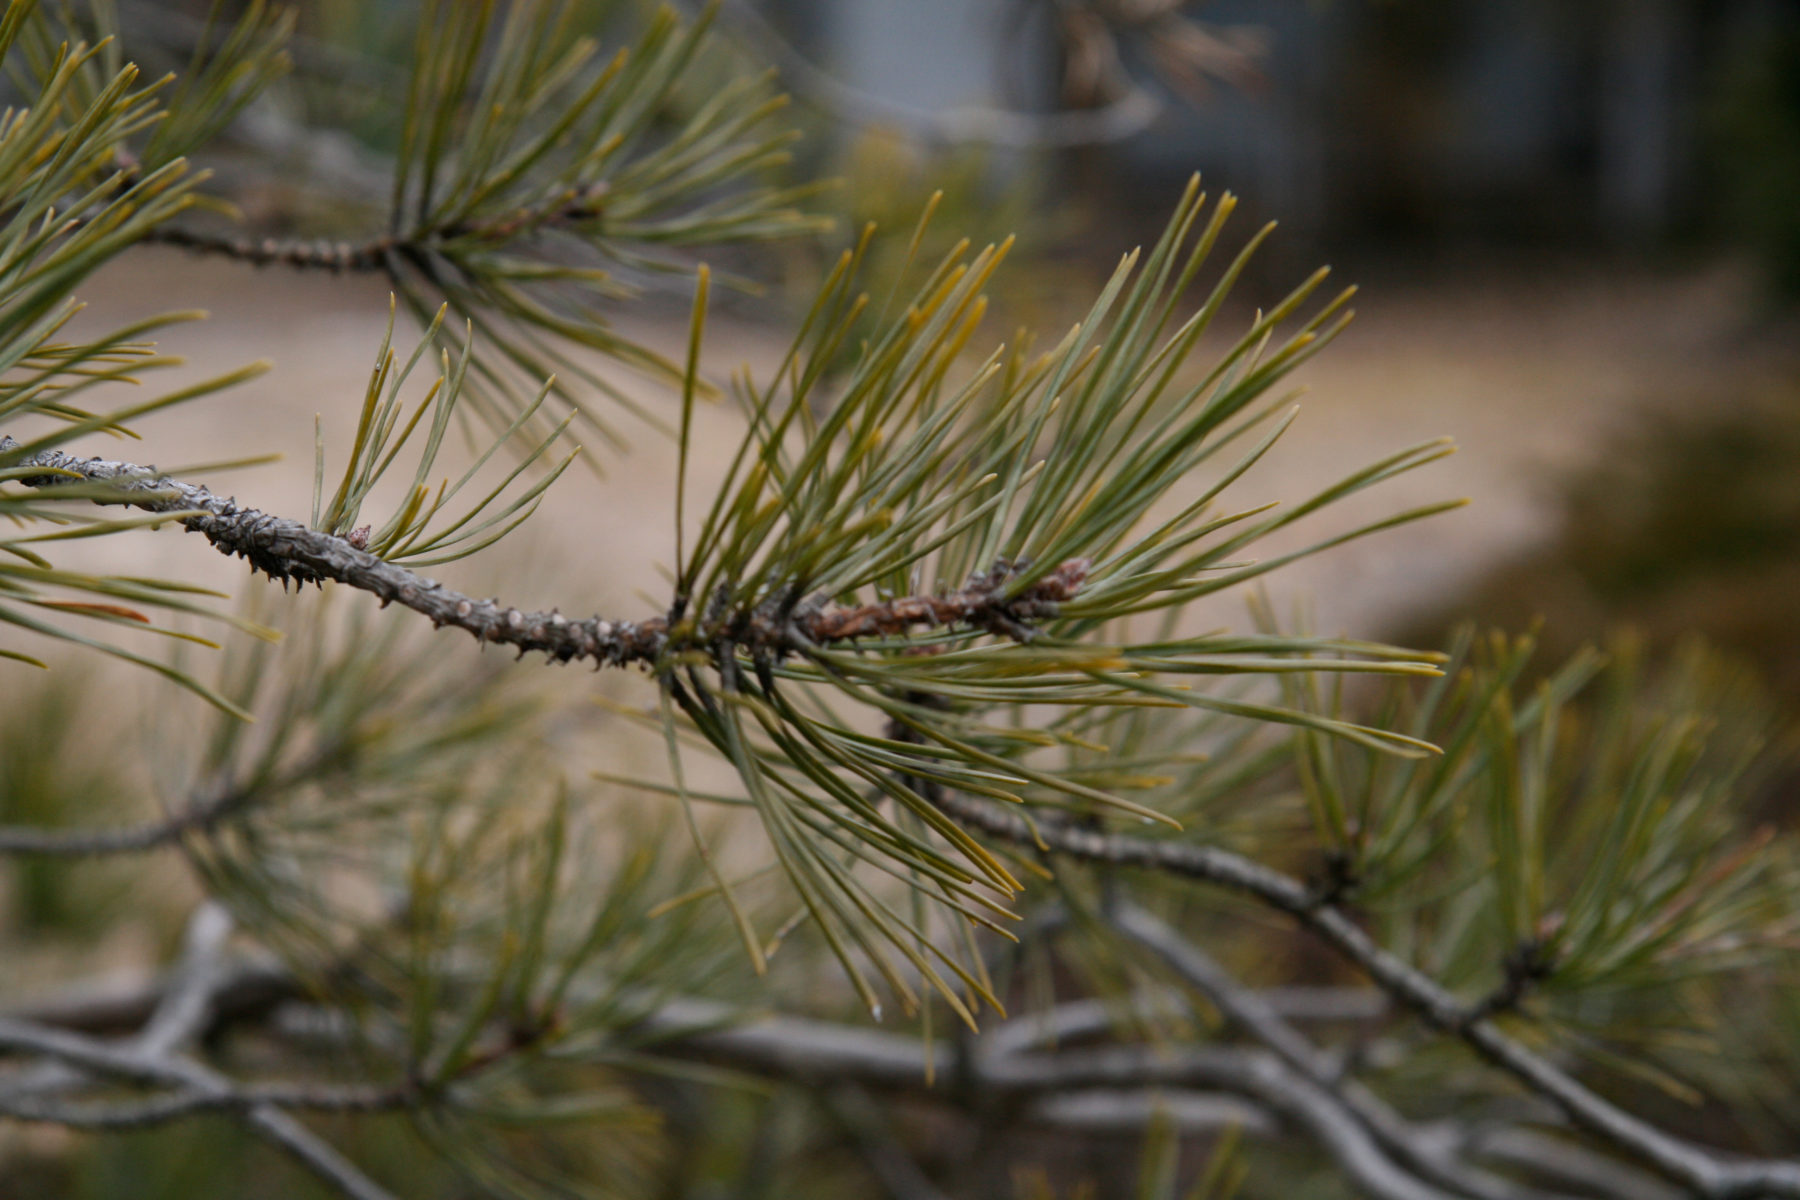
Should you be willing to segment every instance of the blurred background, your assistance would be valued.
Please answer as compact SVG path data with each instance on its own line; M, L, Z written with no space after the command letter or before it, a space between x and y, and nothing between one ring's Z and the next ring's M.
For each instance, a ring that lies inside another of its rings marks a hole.
M1340 527L1444 496L1468 495L1471 507L1286 569L1267 585L1278 610L1304 609L1321 630L1433 647L1461 620L1542 630L1544 664L1627 629L1654 655L1699 636L1741 664L1791 729L1800 710L1800 202L1800 5L1770 0L725 0L707 79L775 68L801 130L793 174L841 181L813 201L837 226L819 240L711 259L765 284L719 300L707 367L775 363L822 267L866 220L903 232L942 188L927 246L1020 236L990 324L1056 330L1078 317L1120 255L1155 235L1191 172L1242 198L1232 249L1266 219L1281 225L1234 301L1244 310L1276 301L1320 263L1363 287L1353 327L1301 373L1303 418L1242 494L1247 501L1298 497L1382 454L1445 433L1463 452L1331 512ZM87 290L96 327L181 305L215 313L177 337L196 377L266 356L276 369L223 400L151 424L165 465L285 449L287 462L218 481L261 508L303 513L310 496L313 417L343 444L388 310L386 286L366 279L293 274L147 247L109 268ZM416 9L397 0L310 0L300 5L294 72L241 117L208 167L254 234L355 237L384 205ZM643 610L668 557L673 449L662 435L624 420L631 453L610 455L604 477L572 474L553 493L524 547L445 569L453 585L600 612ZM72 962L139 971L166 958L192 894L172 875L167 896L130 892L102 864L78 879L9 866L0 877L0 929L23 975L48 978ZM0 1131L0 1153L40 1163L54 1195L184 1194L196 1168L183 1147L227 1145L206 1128L100 1142L75 1166L59 1130ZM153 67L182 64L205 28L207 0L118 0L130 46ZM612 317L631 338L679 354L692 286L681 275L626 276L641 292ZM26 779L34 755L0 756L0 820L57 821L58 796L110 794L117 782ZM138 539L143 564L241 591L241 566L173 535ZM592 29L622 42L650 10L628 3L592 3ZM1792 827L1795 774L1772 772L1759 812ZM667 403L660 385L621 375L619 387L652 405ZM734 434L723 427L698 468L717 470ZM1242 596L1203 616L1243 626ZM11 723L9 746L61 735ZM93 561L131 572L112 544Z
M1429 435L1455 435L1462 454L1344 512L1343 522L1446 495L1468 495L1471 509L1286 571L1270 586L1329 628L1431 642L1462 616L1521 627L1540 617L1554 653L1628 622L1657 642L1700 633L1745 656L1786 695L1800 697L1800 638L1787 618L1800 585L1800 349L1800 9L1777 0L801 0L725 0L706 80L774 69L800 130L791 176L834 181L812 204L837 222L818 242L709 256L771 286L723 296L711 368L773 360L825 261L869 220L896 235L877 248L895 259L933 190L945 191L925 248L1019 236L990 327L1056 329L1077 318L1119 255L1153 236L1190 172L1242 200L1234 236L1280 221L1236 296L1245 307L1272 302L1321 263L1362 288L1357 323L1303 375L1306 412L1263 478L1271 500ZM407 3L319 0L301 6L294 72L236 123L212 167L252 231L354 237L383 202L415 12ZM202 368L267 355L278 370L252 389L258 421L233 428L192 417L231 454L308 443L312 415L356 385L386 298L381 285L253 270L152 248L121 265L97 316L154 309L175 287L221 316L182 347ZM202 32L207 0L120 0L120 18L138 50L178 67ZM611 315L634 337L668 349L679 345L690 285L677 275L630 276L640 294ZM655 521L592 535L620 539L603 557L635 567L595 581L602 601L626 600L665 550ZM641 426L613 474L665 479L667 446ZM649 6L594 1L590 27L617 45L648 15ZM258 474L254 488L272 506L304 491L305 463ZM560 498L576 519L601 496L570 485ZM633 504L662 503L656 488L631 491ZM613 367L620 387L658 395Z

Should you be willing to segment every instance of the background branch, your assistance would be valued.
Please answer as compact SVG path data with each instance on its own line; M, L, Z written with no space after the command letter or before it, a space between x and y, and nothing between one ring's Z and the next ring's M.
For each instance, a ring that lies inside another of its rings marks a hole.
M1434 1026L1461 1039L1490 1061L1562 1107L1576 1124L1638 1158L1654 1170L1713 1200L1734 1200L1759 1195L1800 1197L1800 1160L1734 1160L1672 1136L1610 1103L1560 1068L1499 1030L1492 1022L1476 1019L1447 989L1380 946L1340 908L1322 903L1303 882L1221 848L1149 840L1041 820L1035 822L979 799L941 791L935 797L944 809L962 822L1006 840L1096 862L1155 870L1199 880L1246 894L1296 919L1369 975L1379 987Z

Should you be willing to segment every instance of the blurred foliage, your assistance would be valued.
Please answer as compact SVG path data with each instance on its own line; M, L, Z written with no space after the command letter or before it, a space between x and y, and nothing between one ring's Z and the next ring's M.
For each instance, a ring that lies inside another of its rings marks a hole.
M0 824L55 830L75 827L102 828L119 821L123 798L138 790L124 756L80 754L96 720L113 721L119 716L95 703L99 695L94 681L78 667L13 688L11 713L0 725ZM0 928L24 942L85 943L100 936L128 892L117 864L103 860L73 863L63 860L25 857L0 861Z
M939 262L963 239L976 246L1016 239L1023 262L1013 265L1030 273L1031 288L1007 288L994 298L1009 309L1000 318L1032 321L1061 311L1044 311L1043 287L1060 300L1089 278L1085 262L1078 273L1058 273L1056 251L1070 233L1066 214L1044 202L1047 188L1040 166L973 146L928 149L899 131L876 127L842 138L840 150L821 166L834 185L819 198L836 215L838 227L855 232L869 225L892 231L918 226L921 213L932 212L915 251L897 239L879 239L871 245L866 270L872 281L899 279L913 260Z
M373 1167L416 1160L422 1145L461 1169L480 1194L643 1193L642 1177L660 1160L659 1122L634 1091L641 1052L621 1032L672 988L690 996L720 987L742 999L742 972L729 931L703 906L663 902L693 892L700 868L668 826L666 807L624 806L562 784L554 733L563 723L543 681L502 661L445 657L406 614L344 610L329 596L296 604L280 646L241 641L227 652L217 688L260 719L254 725L225 716L198 727L176 716L146 738L165 804L177 810L200 797L232 797L223 816L185 842L189 861L215 896L349 1018L349 1041L327 1039L309 1058L325 1076L455 1092L455 1104L427 1105L403 1118L379 1118L349 1141ZM396 1124L416 1124L415 1134L397 1141ZM256 1058L253 1034L241 1052Z

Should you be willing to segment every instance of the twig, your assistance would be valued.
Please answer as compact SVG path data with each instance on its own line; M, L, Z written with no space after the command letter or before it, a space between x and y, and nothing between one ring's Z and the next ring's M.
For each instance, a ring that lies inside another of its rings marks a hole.
M218 234L171 226L152 228L138 243L177 247L201 255L221 257L259 267L277 264L299 269L321 269L336 273L386 272L387 257L401 243L399 238L383 237L359 244L342 241L259 238L244 235Z
M30 1096L0 1096L0 1117L95 1130L121 1130L151 1127L206 1113L229 1112L267 1105L281 1109L335 1113L392 1111L416 1102L405 1090L358 1085L272 1084L242 1084L225 1091L178 1090L139 1100L66 1101Z
M162 1000L133 1042L133 1050L146 1057L163 1058L182 1050L200 1037L212 1020L212 998L224 976L223 953L234 924L227 910L215 900L203 901L189 918L182 951Z
M313 778L341 758L346 748L340 739L329 740L282 774L251 783L214 778L183 809L160 820L120 828L72 829L0 826L0 855L63 857L86 857L147 852L177 843L189 832L208 832L262 797ZM134 1028L141 1019L126 1022Z
M278 580L311 583L334 580L421 613L437 627L457 627L484 641L542 653L557 662L585 659L611 666L655 663L669 644L670 622L661 616L642 621L569 620L555 610L531 612L464 595L356 547L350 541L291 520L247 508L204 487L176 481L137 464L44 451L7 465L60 472L119 488L118 504L177 515L185 529L203 534L222 552L247 558L252 567ZM790 616L771 613L727 614L733 640L747 652L783 654L809 643L816 645L957 622L1015 637L1029 637L1032 621L1055 615L1059 603L1077 594L1088 566L1080 559L1067 561L1015 596L1004 596L1002 587L1013 571L1006 563L972 579L964 589L944 595L907 597L872 605L848 607L823 602L804 604ZM716 642L723 632L697 622L682 641L701 648ZM51 489L71 475L57 474L23 478L27 485ZM0 457L19 447L11 437L0 437Z
M353 1200L398 1200L393 1195L370 1179L344 1156L285 1111L268 1105L260 1105L248 1110L246 1122L265 1137L283 1148L322 1179L335 1186Z
M193 805L164 819L120 828L87 830L49 829L14 826L0 827L0 854L65 857L86 857L145 852L178 842L185 834L210 828L243 804L247 798L246 794L231 792Z
M982 1053L999 1054L1047 1048L1116 1030L1125 1019L1150 1019L1191 1011L1186 997L1174 989L1141 989L1121 999L1093 998L1066 1002L1042 1013L1028 1013L1011 1019L982 1035L979 1045ZM1254 992L1260 1004L1284 1020L1321 1023L1362 1022L1378 1019L1389 1012L1384 997L1374 989L1341 987L1278 987Z
M1800 1160L1738 1160L1671 1136L1605 1100L1551 1062L1505 1034L1489 1021L1474 1018L1449 990L1379 945L1341 909L1319 903L1314 893L1299 880L1231 852L1214 847L1156 841L1076 826L1027 821L1023 816L978 799L944 791L936 797L945 810L964 823L1001 838L1097 862L1163 871L1243 892L1296 919L1361 968L1378 986L1431 1024L1458 1037L1488 1059L1564 1109L1574 1123L1631 1154L1662 1175L1711 1200L1745 1200L1760 1196L1800 1197Z
M79 984L33 998L0 1014L14 1020L55 1029L92 1034L118 1033L142 1027L177 982L177 972L172 970L150 975L137 973ZM297 975L271 958L233 958L222 970L212 997L213 1029L231 1022L266 1013L281 1002L302 997L307 993Z
M171 1087L175 1094L120 1106L61 1104L31 1095L0 1095L0 1116L92 1127L124 1128L167 1120L208 1109L230 1111L353 1200L390 1200L390 1194L295 1119L277 1100L317 1099L337 1108L352 1107L346 1094L303 1089L245 1090L226 1076L176 1053L204 1031L212 1017L213 994L226 977L220 957L233 925L223 907L207 901L190 918L183 954L160 1000L140 1034L121 1044L109 1044L77 1034L0 1017L0 1048L35 1053L55 1062L62 1077L33 1079L33 1091L69 1085L86 1072L134 1083ZM357 1089L355 1107L376 1102L364 1089Z
M1500 1163L1561 1178L1574 1185L1634 1200L1680 1200L1677 1190L1648 1173L1554 1135L1510 1124L1493 1129L1473 1128L1457 1124L1452 1135L1467 1153Z
M1450 1153L1445 1153L1442 1140L1430 1138L1369 1089L1353 1080L1339 1080L1336 1060L1298 1031L1258 994L1242 985L1214 960L1159 919L1136 905L1124 902L1107 912L1115 928L1157 955L1217 1007L1224 1016L1312 1082L1333 1092L1381 1143L1402 1162L1436 1184L1482 1200L1571 1200L1520 1186L1460 1162Z
M209 1109L232 1111L263 1136L281 1146L313 1172L355 1200L391 1200L390 1195L276 1104L293 1103L309 1095L328 1102L320 1107L362 1107L345 1097L309 1090L259 1092L243 1089L221 1074L192 1060L148 1054L134 1044L112 1045L84 1036L0 1017L0 1049L37 1054L80 1069L121 1081L174 1088L177 1097L148 1108L142 1102L121 1109L126 1126L135 1118L171 1116ZM30 1120L54 1120L59 1110L99 1128L107 1125L103 1110L62 1107L29 1098L0 1100L0 1114ZM359 1092L355 1097L377 1107L372 1098Z
M303 270L325 270L335 273L394 273L396 264L402 257L437 251L454 242L503 243L537 230L562 228L601 219L607 190L604 183L584 188L565 188L530 205L478 221L463 221L375 238L361 243L317 239L307 240L208 233L168 225L153 227L139 242L183 248L198 254L223 257L254 266L281 265Z
M1023 1110L1025 1118L1032 1123L1066 1127L1087 1132L1133 1133L1142 1131L1160 1119L1183 1131L1220 1133L1234 1128L1257 1137L1271 1138L1280 1134L1279 1122L1261 1105L1236 1095L1178 1091L1116 1091L1092 1089L1081 1092L1040 1097Z

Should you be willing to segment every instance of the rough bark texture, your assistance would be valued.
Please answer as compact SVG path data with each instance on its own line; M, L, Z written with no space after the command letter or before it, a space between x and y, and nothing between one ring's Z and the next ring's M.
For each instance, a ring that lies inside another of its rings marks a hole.
M355 533L343 538L241 504L199 485L179 482L138 464L45 451L8 464L56 473L24 478L25 485L46 488L75 479L109 484L119 489L118 503L177 516L184 528L202 534L221 551L247 559L252 568L282 582L319 583L330 579L418 612L440 627L456 627L480 640L543 653L559 663L582 659L613 666L654 664L675 637L682 645L705 648L726 640L750 652L780 656L813 646L865 637L896 636L917 628L963 624L1022 641L1033 636L1032 622L1054 616L1060 603L1077 595L1089 568L1085 559L1066 562L1014 596L1005 593L1015 567L1002 562L958 591L942 595L906 597L869 605L842 606L820 597L760 607L752 612L717 612L695 622L656 616L642 621L614 621L595 616L572 620L556 610L530 611L465 595L357 547ZM0 458L17 449L16 441L0 437Z

